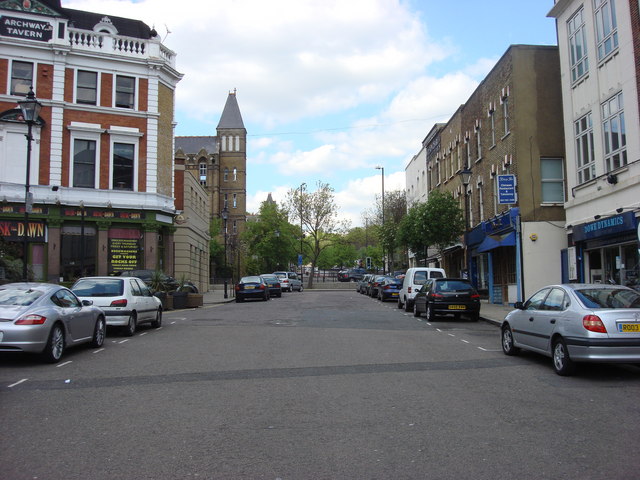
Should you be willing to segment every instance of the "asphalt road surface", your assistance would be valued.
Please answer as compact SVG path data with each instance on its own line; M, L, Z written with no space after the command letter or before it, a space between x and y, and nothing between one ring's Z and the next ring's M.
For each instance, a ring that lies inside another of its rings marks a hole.
M562 378L554 373L549 359L526 353L508 358L500 350L499 329L487 323L441 319L430 324L398 309L394 302L382 303L351 291L321 292L306 290L266 302L233 303L165 314L162 329L142 328L130 339L110 330L104 350L81 347L68 351L58 365L43 365L35 358L19 355L0 355L0 418L3 430L0 442L0 478L4 480L183 479L630 479L640 476L640 366L596 365L583 368L576 377Z

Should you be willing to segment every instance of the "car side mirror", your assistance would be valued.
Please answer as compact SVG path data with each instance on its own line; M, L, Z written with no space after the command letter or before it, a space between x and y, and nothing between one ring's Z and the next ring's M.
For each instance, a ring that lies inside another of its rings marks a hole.
M514 308L517 309L524 310L524 303L520 301L514 303Z
M86 300L82 300L82 305L85 306L91 306L93 305L93 301L92 300L88 300L84 299Z

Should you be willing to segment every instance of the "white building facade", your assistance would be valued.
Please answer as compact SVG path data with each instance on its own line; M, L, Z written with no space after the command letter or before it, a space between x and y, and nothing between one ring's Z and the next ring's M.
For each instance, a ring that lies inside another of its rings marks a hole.
M557 0L548 15L556 19L560 54L566 152L566 179L567 183L566 220L569 247L563 258L563 281L602 282L638 286L639 273L639 246L638 217L640 213L640 126L638 95L638 52L634 48L634 40L638 35L638 0Z

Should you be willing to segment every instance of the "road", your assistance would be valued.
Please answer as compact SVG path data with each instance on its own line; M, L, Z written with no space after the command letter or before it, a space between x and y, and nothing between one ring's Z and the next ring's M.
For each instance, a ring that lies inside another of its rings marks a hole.
M162 329L143 328L131 339L110 331L104 350L70 349L59 365L44 365L32 358L14 355L0 356L1 478L6 480L139 479L418 479L638 479L640 457L636 451L640 434L640 368L635 366L590 366L571 378L555 376L549 359L529 354L506 358L500 350L499 331L494 325L444 319L431 323L352 291L320 292L306 290L266 302L233 303L165 314Z

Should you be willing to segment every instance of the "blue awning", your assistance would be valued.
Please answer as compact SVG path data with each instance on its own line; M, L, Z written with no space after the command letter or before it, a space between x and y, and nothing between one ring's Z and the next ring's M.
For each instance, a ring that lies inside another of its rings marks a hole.
M510 246L515 246L516 242L515 231L512 231L507 233L499 235L487 235L477 248L477 252L485 252L499 247Z

